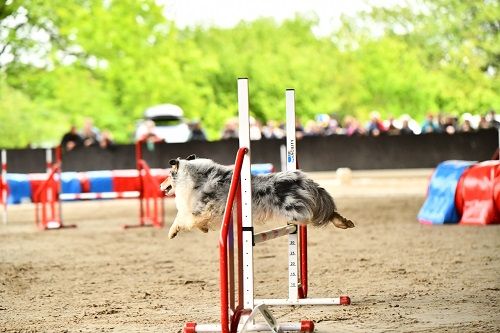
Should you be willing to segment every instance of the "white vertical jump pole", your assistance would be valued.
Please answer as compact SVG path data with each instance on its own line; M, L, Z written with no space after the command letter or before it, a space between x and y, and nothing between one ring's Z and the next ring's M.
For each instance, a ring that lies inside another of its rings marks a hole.
M242 215L243 265L243 284L244 288L243 293L243 304L245 309L253 309L254 307L253 244L253 229L251 199L251 158L249 114L249 90L247 78L238 78L238 101L239 123L239 147L247 147L248 151L243 160L240 178Z
M2 219L4 224L7 224L8 217L7 212L7 202L8 198L7 189L7 153L5 149L1 149L1 177L2 185L1 183L2 193L1 192L3 208Z
M287 149L286 160L286 171L296 171L296 153L295 130L295 89L287 89L285 94L286 96L286 145ZM288 236L288 267L289 275L288 294L289 301L294 302L298 301L298 228L296 228L294 233L290 233Z

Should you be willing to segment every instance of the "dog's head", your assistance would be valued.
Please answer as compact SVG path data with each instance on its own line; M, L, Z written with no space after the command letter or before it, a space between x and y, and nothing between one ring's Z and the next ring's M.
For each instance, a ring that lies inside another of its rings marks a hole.
M168 162L171 166L171 175L161 183L160 187L161 191L164 191L166 195L171 195L175 193L175 185L180 166L182 162L182 160L179 156L177 159L172 159ZM193 154L188 156L185 160L189 161L192 160L196 159L196 155Z

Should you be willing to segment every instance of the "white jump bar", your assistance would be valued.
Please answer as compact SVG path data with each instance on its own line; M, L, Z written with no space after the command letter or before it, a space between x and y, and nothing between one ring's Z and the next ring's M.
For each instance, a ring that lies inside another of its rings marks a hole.
M255 305L263 304L277 306L282 305L340 305L341 303L340 297L335 298L307 298L294 300L284 299L254 299Z
M63 193L59 195L61 200L82 200L103 199L129 198L136 198L140 196L140 191L125 191L123 192L111 192L89 193Z
M255 244L280 237L286 235L293 233L297 231L297 225L288 225L278 228L262 232L254 235L254 242Z
M221 332L221 324L197 324L195 328L196 333L197 332L212 333L216 333ZM246 332L270 332L269 326L264 323L255 323L255 324L247 326ZM301 332L301 323L281 323L279 326L281 330L287 332L294 331ZM243 327L243 325L238 325L238 333Z

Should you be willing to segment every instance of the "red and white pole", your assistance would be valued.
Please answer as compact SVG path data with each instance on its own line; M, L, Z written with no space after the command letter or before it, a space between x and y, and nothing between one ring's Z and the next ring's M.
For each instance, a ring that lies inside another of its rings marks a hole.
M249 121L250 117L249 108L249 84L247 78L238 78L238 101L239 123L239 145L240 149L247 148L248 152L244 155L241 169L240 186L242 195L241 199L242 209L242 225L243 233L242 237L243 243L243 282L245 280L243 296L243 307L246 309L254 309L254 283L253 256L253 228L251 202L251 161L250 138L250 125Z
M1 178L2 184L1 183L2 192L1 194L2 198L3 210L2 219L4 224L6 224L8 219L7 210L7 202L8 198L7 187L7 153L5 149L1 149Z

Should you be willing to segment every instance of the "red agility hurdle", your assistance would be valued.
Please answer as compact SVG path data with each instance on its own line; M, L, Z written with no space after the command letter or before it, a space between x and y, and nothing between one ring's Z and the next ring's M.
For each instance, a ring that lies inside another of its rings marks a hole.
M110 199L133 198L139 198L139 223L132 225L124 225L123 229L139 227L154 227L161 228L164 224L164 211L163 200L164 196L160 189L159 181L152 175L151 170L147 163L142 157L142 141L136 143L136 165L138 173L139 185L139 191L98 192L90 193L61 193L61 176L62 154L61 147L55 148L56 164L52 165L52 149L48 149L46 155L47 172L48 176L47 178L33 195L33 200L35 203L35 221L38 228L42 230L54 229L58 229L66 227L76 227L73 225L69 226L62 224L62 217L61 202L75 200Z
M307 320L289 323L279 323L268 309L267 305L350 305L350 298L346 296L331 298L307 298L307 227L290 224L279 228L256 234L253 229L251 204L250 155L248 91L248 79L238 79L238 98L240 147L236 156L234 171L226 205L219 241L221 315L219 324L199 324L191 322L185 324L184 333L206 332L241 333L258 331L279 332L314 332L314 322ZM259 243L280 237L288 234L288 299L254 299L253 248ZM288 89L286 93L287 133L287 169L293 171L296 167L295 112L294 90ZM237 273L235 273L235 260L234 231L237 236ZM235 226L233 222L233 207L235 200L237 205ZM256 322L255 318L258 314L262 314L264 322Z
M61 201L59 195L61 191L61 148L57 147L55 151L56 153L56 163L52 165L52 149L46 149L46 166L48 177L37 190L33 195L33 200L35 203L35 225L41 230L48 230L66 228L75 228L77 225L64 225L62 220Z

